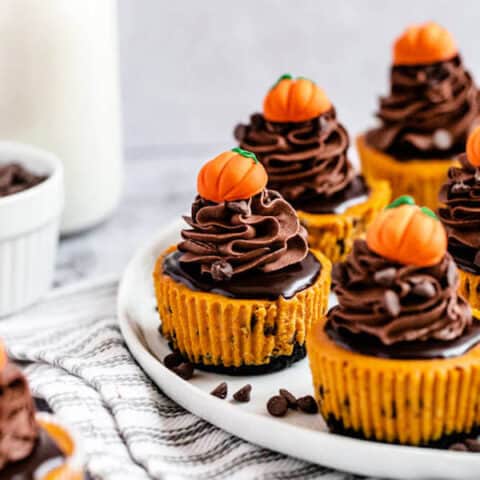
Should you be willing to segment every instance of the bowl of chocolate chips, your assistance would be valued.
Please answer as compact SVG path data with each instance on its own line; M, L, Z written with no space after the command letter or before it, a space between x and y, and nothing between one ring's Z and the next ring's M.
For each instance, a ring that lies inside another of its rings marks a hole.
M0 317L11 314L32 304L49 291L52 281L59 234L59 224L63 206L63 168L60 160L50 153L31 146L10 142L0 142Z

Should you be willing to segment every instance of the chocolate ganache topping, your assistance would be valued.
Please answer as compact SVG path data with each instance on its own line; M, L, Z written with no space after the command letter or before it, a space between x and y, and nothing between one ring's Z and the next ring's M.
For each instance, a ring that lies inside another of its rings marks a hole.
M223 280L251 271L268 273L280 270L303 261L308 253L307 232L301 225L294 209L277 192L266 189L247 200L218 203L208 201L198 196L192 206L191 217L184 217L191 228L182 231L183 240L177 247L182 253L179 261L184 264L199 264L202 274L208 274L215 280Z
M269 187L280 192L295 208L314 213L332 213L338 205L348 200L366 194L368 190L361 176L357 176L347 157L349 142L348 134L344 127L337 121L335 109L331 107L328 111L310 120L299 123L269 121L260 113L252 115L248 125L237 125L234 135L242 148L254 152L265 167L269 176Z
M426 158L431 157L448 157L463 151L468 133L474 123L478 121L480 96L469 72L465 70L461 57L458 55L451 59L428 64L416 65L394 65L391 69L391 95L380 99L380 108L377 114L382 123L380 127L367 132L367 142L377 149L394 154L397 158L405 160L414 157Z
M389 260L371 251L364 240L356 240L353 251L345 263L339 263L333 269L333 289L338 298L339 305L331 309L328 315L328 331L334 332L334 336L346 332L345 338L355 341L355 337L362 338L361 343L368 343L371 339L381 349L395 348L397 344L407 348L400 348L404 355L423 356L418 354L418 350L427 350L432 344L454 342L468 332L472 324L472 315L466 301L457 295L458 278L455 264L448 252L438 264L431 267L422 267L400 264ZM476 332L475 341L480 340L479 332Z
M439 210L439 216L446 229L448 237L448 249L455 260L462 269L480 275L480 169L469 162L465 153L458 157L462 167L453 167L449 169L447 182L443 185L440 195L440 200L443 205Z

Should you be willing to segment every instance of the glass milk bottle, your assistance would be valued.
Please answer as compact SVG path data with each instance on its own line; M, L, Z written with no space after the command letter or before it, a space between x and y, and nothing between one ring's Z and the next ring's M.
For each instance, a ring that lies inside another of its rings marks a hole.
M116 0L0 0L0 138L33 144L54 152L65 163L66 203L62 226L63 234L73 233L93 226L107 217L118 203L122 184L122 158L119 95Z

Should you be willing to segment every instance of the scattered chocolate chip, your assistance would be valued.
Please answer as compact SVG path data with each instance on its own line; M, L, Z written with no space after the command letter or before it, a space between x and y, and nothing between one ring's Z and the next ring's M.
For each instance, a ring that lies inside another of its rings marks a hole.
M431 282L423 281L419 283L418 283L413 287L412 292L414 294L418 296L426 298L430 298L434 297L436 292L434 286Z
M235 127L234 132L234 137L237 141L242 142L245 138L247 134L247 126L242 124L239 124Z
M225 399L227 397L228 391L228 387L226 382L222 382L213 390L211 391L211 395L212 395L221 399Z
M227 280L231 278L233 273L233 267L229 263L224 260L220 260L213 263L211 267L211 274L213 279L217 281Z
M237 201L225 202L225 205L227 209L233 212L248 216L251 214L251 210L246 200L240 200L242 201Z
M173 371L179 376L185 380L189 380L193 377L194 369L193 365L188 362L184 362L179 365L172 368L172 372Z
M399 299L397 294L392 290L387 290L384 295L384 305L386 310L389 315L393 317L397 317L401 311L401 307Z
M375 282L383 286L389 286L393 285L396 275L396 269L393 267L391 267L375 272L374 277Z
M281 417L286 415L288 409L288 405L287 401L284 397L280 395L272 396L267 403L267 410L272 416Z
M466 445L469 451L473 452L480 453L480 441L476 439L466 439L465 441L465 445Z
M458 279L458 276L456 264L452 261L450 261L448 266L447 269L447 281L448 285L452 287L456 287ZM479 259L480 261L480 256Z
M318 413L318 406L315 399L310 395L308 395L297 399L297 403L300 410L305 413L312 414Z
M248 384L243 387L233 394L233 398L237 401L240 402L245 403L250 401L250 396L252 389L252 385Z
M298 403L297 405L297 400L295 396L292 393L285 389L279 389L279 394L286 399L288 407L292 409L297 409Z
M449 450L456 451L468 451L468 449L466 445L462 443L453 443L449 448Z
M182 363L184 363L184 359L183 359L182 355L177 352L173 352L175 353L171 353L164 358L163 362L165 366L169 369L174 369L172 368L177 367Z

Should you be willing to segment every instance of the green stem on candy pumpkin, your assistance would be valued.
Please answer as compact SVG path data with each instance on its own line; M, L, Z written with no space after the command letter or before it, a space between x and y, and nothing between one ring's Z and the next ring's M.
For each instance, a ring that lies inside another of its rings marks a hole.
M398 207L404 205L412 205L412 206L416 205L415 201L412 196L406 195L402 195L389 204L385 209L390 209ZM421 207L420 209L423 213L432 218L438 220L438 218L432 210L427 207Z
M387 209L395 208L400 206L403 205L415 205L415 201L412 196L406 195L402 195L389 204L386 208Z
M291 79L294 77L289 73L284 73L286 74L281 75L277 81L277 83L281 81L282 80L287 79Z
M253 152L248 151L238 147L234 147L236 148L232 148L231 151L236 153L246 158L250 158L254 160L255 163L259 163L259 162L256 156Z
M293 77L291 74L287 73L281 75L277 80L272 86L270 89L271 90L275 88L281 81L286 79L290 80L294 78Z
M438 220L438 218L436 214L430 209L427 207L421 207L421 209L420 210L425 214L437 220Z

